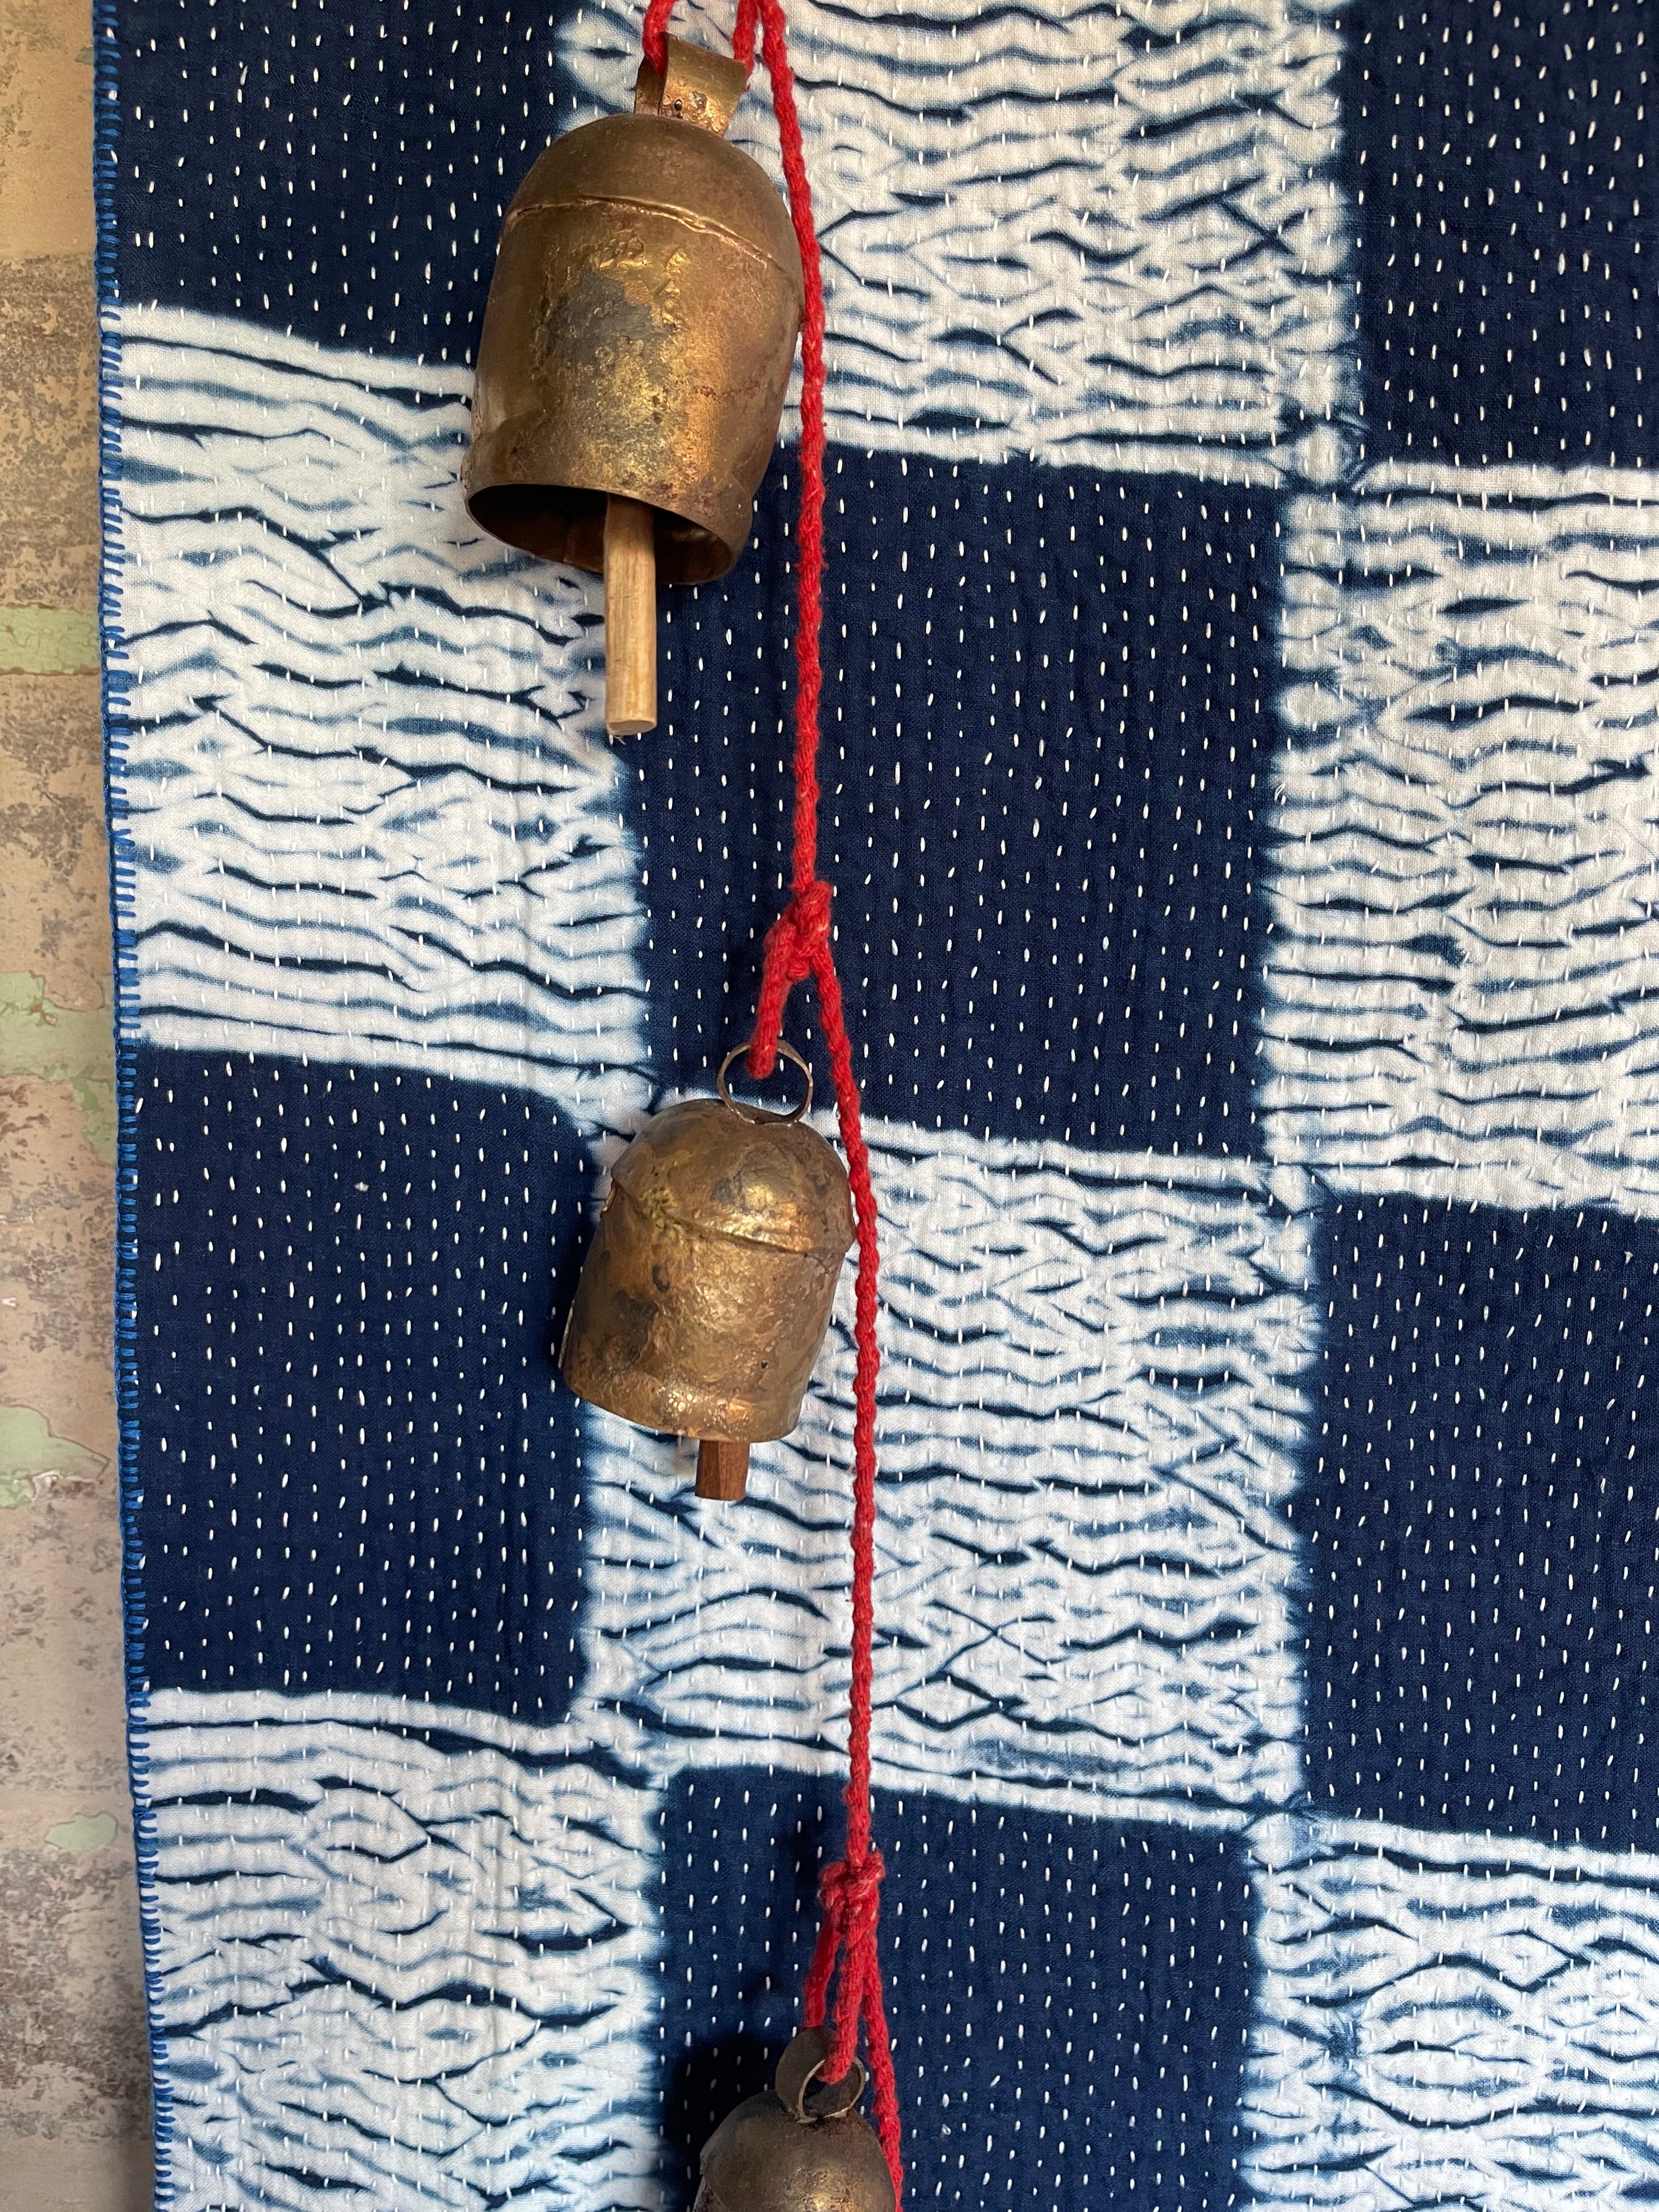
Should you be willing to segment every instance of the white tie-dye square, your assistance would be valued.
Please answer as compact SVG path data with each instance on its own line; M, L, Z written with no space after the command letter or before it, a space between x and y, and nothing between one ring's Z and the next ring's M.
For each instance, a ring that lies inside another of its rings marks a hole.
M1256 2020L1242 2113L1256 2138L1243 2166L1255 2203L1301 2212L1421 2212L1451 2205L1508 2212L1573 2212L1652 2202L1659 2179L1652 2117L1659 2100L1659 1860L1497 1838L1277 1816L1253 1832L1258 1887Z
M1273 1157L1313 1169L1337 1188L1406 1191L1510 1206L1607 1203L1647 1216L1659 1212L1659 796L1651 756L1659 695L1659 500L1639 473L1383 471L1356 493L1300 498L1291 507L1283 618L1285 744L1279 775L1262 1101Z

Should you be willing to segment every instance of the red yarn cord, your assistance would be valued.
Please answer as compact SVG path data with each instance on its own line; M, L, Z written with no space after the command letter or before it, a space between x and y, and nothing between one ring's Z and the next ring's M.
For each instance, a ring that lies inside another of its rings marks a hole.
M823 1919L803 1994L806 2025L822 2026L838 1960L840 1973L827 2074L840 2080L854 2063L862 2026L875 2095L877 2124L897 2198L902 2197L901 2125L877 1944L883 1861L871 1838L873 1588L875 1561L878 1256L877 1211L861 1120L861 1103L832 949L831 886L817 876L824 472L824 304L820 260L781 0L739 0L732 43L734 57L752 70L758 28L779 127L782 164L804 275L800 471L797 562L792 898L768 933L749 1068L759 1079L772 1073L785 1003L793 985L810 977L815 982L853 1194L857 1235L851 1661L845 1855L825 1869L819 1886ZM674 0L649 0L642 31L643 52L653 70L665 72L665 36Z

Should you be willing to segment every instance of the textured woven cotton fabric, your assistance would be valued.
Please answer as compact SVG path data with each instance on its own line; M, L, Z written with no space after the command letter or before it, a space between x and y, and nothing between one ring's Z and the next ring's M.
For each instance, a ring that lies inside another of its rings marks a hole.
M885 1237L875 1743L890 2002L916 2212L1636 2209L1659 2196L1659 1761L1654 1732L1659 1358L1659 509L1655 507L1653 10L1638 0L1166 0L852 9L800 0L790 14L829 286L823 846ZM742 1506L695 1501L690 1451L574 1402L550 1356L609 1164L626 1135L743 1040L785 873L796 461L791 416L735 573L664 598L661 726L605 741L597 586L483 539L459 500L472 356L504 203L553 133L629 101L638 23L617 0L538 11L447 0L103 0L98 22L109 749L121 1018L121 1364L132 1735L157 2099L158 2204L181 2212L681 2212L702 2139L790 2032L822 1862L838 1850L846 1687L851 1278L796 1434L760 1450ZM759 78L733 131L775 174L776 138Z

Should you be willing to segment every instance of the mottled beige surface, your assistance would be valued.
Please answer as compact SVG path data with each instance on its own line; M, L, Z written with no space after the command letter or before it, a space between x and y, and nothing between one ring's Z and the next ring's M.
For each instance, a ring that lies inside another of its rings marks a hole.
M102 827L95 641L96 567L95 328L91 262L90 26L82 0L0 0L0 2206L38 2212L140 2212L149 2203L146 2058L123 1726L114 1407L111 1375L113 1115L106 869Z

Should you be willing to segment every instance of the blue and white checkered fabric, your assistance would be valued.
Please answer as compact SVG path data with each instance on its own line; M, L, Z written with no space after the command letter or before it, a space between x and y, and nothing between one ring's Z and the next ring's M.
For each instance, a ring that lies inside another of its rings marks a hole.
M1042 0L860 12L807 0L791 9L830 293L825 849L886 1237L877 1738L887 1961L915 2211L1637 2212L1659 2191L1659 536L1652 11L1639 0ZM549 1349L617 1146L744 1035L785 860L793 418L737 572L665 602L660 728L611 747L600 726L597 586L481 539L458 499L471 354L504 201L550 135L629 96L638 25L621 0L538 14L451 0L100 0L108 726L123 1030L121 1342L133 1741L158 2095L158 2203L176 2212L678 2212L700 2141L788 2031L842 1778L851 1357L844 1304L799 1431L760 1452L744 1507L696 1503L684 1448L576 1404ZM752 97L733 134L775 167L770 113Z

